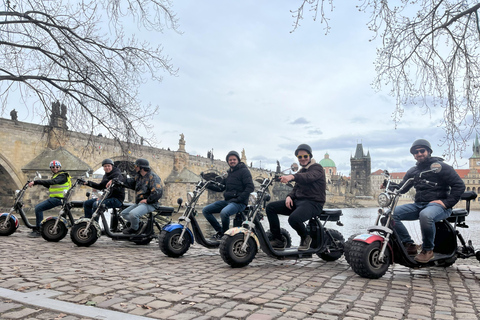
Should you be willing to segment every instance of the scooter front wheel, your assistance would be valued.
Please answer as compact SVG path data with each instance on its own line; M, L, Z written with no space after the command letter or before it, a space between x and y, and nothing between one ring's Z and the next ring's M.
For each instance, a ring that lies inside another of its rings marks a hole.
M16 226L15 219L11 216L7 221L6 218L8 216L4 215L6 216L0 216L0 236L8 236L12 234L16 231Z
M343 236L338 230L330 229L328 231L332 237L333 241L330 236L326 235L325 251L317 254L319 257L325 261L335 261L339 259L344 253L345 241Z
M158 238L160 250L167 256L176 258L181 256L187 252L190 246L191 241L189 232L185 232L182 240L181 235L182 229L178 228L169 232L165 230L162 230Z
M51 219L46 221L46 222L41 224L40 228L40 232L43 238L48 241L51 242L57 242L61 240L66 236L68 232L68 228L66 226L63 222L62 220L58 221L56 228L55 225L56 221L55 219Z
M71 240L78 246L83 247L87 247L93 244L97 241L99 237L97 231L93 223L89 225L91 226L87 229L86 228L88 222L84 221L73 225L70 232Z
M245 234L240 233L233 236L225 235L223 237L220 244L220 253L223 260L233 268L238 268L246 266L253 260L258 250L256 241L251 237L248 238L247 243L245 250L241 250L244 243Z
M373 279L377 279L383 276L387 271L391 262L391 253L388 247L387 250L386 248L383 260L379 260L382 245L378 240L370 244L359 241L352 241L349 247L349 263L354 272L363 277Z

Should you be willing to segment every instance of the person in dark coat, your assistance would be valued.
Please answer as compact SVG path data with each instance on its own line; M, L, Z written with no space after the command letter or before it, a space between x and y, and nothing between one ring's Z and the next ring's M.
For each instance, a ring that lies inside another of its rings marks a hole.
M254 191L254 186L251 174L247 166L241 161L238 152L234 151L230 151L225 158L230 167L226 176L221 183L222 187L218 188L212 186L210 189L216 191L224 191L224 200L217 201L204 207L202 213L215 230L216 234L211 238L220 239L229 228L230 220L230 216L231 216L243 211L248 203L250 193ZM221 225L213 215L215 213L220 213Z
M415 199L415 203L397 206L394 212L395 230L403 243L408 254L412 255L416 255L414 259L421 263L426 263L434 258L434 242L436 229L435 222L446 219L451 215L453 206L459 201L461 196L465 189L465 185L463 181L452 167L444 163L442 158L438 157L432 157L432 149L430 143L424 139L418 139L411 145L410 152L414 157L417 162L415 166L408 170L399 186L400 187L409 179L413 177L418 177L419 173L428 170L433 163L437 163L441 166L441 170L437 173L431 172L427 172L422 175L421 179L415 179L414 183L402 190L404 194L414 186L416 190ZM406 220L412 221L419 219L422 235L423 244L421 253L417 254L417 247L414 243L405 227L401 221Z
M289 216L288 221L291 226L298 234L301 240L298 250L303 251L309 249L312 240L305 227L304 222L309 220L322 211L326 200L326 184L324 168L313 159L312 150L310 146L306 144L300 144L295 151L295 155L298 159L301 168L297 173L283 176L280 177L280 182L285 183L293 181L295 182L293 189L287 196L285 200L275 201L268 204L266 208L266 212L272 235L271 245L275 248L284 248L285 244L282 239L279 219L278 214Z
M105 173L100 183L96 183L92 181L86 181L84 184L95 189L100 190L105 190L108 182L114 179L118 179L118 180L123 182L124 178L119 168L115 167L113 160L109 159L105 159L101 162ZM117 208L121 207L125 197L125 191L123 187L115 185L112 191L108 196L103 202L106 208ZM85 201L83 206L84 212L86 218L91 218L94 212L97 208L100 201L99 199L90 199Z

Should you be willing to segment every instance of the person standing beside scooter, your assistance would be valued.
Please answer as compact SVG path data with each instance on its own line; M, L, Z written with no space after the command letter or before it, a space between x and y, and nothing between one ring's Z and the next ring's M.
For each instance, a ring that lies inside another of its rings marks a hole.
M465 184L454 169L450 166L444 163L442 158L430 156L433 152L429 142L424 139L419 139L414 141L409 151L414 157L417 162L415 166L408 170L399 186L400 187L410 178L415 177L413 185L416 190L415 199L415 203L397 206L394 212L395 230L406 249L408 254L412 255L416 255L414 259L418 262L422 263L426 263L434 258L434 243L436 228L434 223L447 218L452 214L452 208L459 200L465 189ZM406 220L411 221L419 219L422 235L422 249L421 253L417 254L417 247L414 243L405 227L401 221ZM428 172L419 177L418 176L420 172L428 170L433 163L439 163L442 167L440 172L436 173L432 172ZM406 193L412 186L411 184L401 192Z
M224 200L217 201L204 207L202 213L215 230L216 234L211 237L214 239L219 240L229 228L230 220L230 216L231 216L243 211L248 203L250 193L254 191L254 186L252 177L250 172L246 165L240 161L240 155L235 151L231 151L226 155L226 160L230 168L228 170L226 176L221 183L222 187L218 189L216 186L206 187L211 190L221 192L219 191L224 191ZM220 213L222 224L221 226L213 214L215 213Z
M57 160L50 161L50 169L52 173L52 179L48 180L37 180L31 181L27 186L32 187L35 185L40 185L49 188L49 199L46 200L40 203L35 206L36 226L28 236L34 238L41 237L40 230L41 223L43 219L43 212L45 211L62 205L62 200L64 197L64 192L68 190L71 186L71 176L66 172L61 170L61 163Z
M151 171L148 160L144 159L137 159L135 162L135 170L137 173L134 178L129 178L123 183L124 187L135 190L136 195L135 204L123 210L121 214L124 219L130 222L130 227L123 230L123 234L140 234L142 231L143 223L140 222L140 217L157 209L160 205L158 201L162 196L163 190L160 177ZM109 187L112 181L109 181L105 187Z
M121 172L118 168L114 166L113 160L109 159L105 159L101 162L105 173L100 183L96 183L92 181L87 181L83 184L98 190L102 190L106 189L106 186L109 181L116 179L122 182L125 180ZM114 185L112 192L108 196L103 202L106 208L117 208L121 207L125 197L125 192L124 188L118 185ZM99 203L99 199L90 199L85 201L83 205L85 217L90 219L97 208Z
M285 200L275 201L268 204L266 208L266 212L269 223L272 236L271 244L273 248L284 248L285 245L282 240L280 224L278 214L289 216L288 221L291 227L297 232L301 239L300 245L298 248L299 251L309 250L312 239L307 232L304 222L312 218L317 214L321 213L326 200L326 182L324 168L313 159L312 150L310 146L306 144L300 144L295 151L295 155L298 159L301 169L296 173L280 177L280 182L285 183L293 181L295 182L293 189L287 196Z

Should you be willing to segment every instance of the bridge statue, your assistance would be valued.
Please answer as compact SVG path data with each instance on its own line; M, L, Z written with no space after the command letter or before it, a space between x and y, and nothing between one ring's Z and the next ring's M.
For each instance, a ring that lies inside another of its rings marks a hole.
M182 133L180 134L179 145L179 149L176 151L182 152L186 152L185 147L186 141L185 143L184 134Z

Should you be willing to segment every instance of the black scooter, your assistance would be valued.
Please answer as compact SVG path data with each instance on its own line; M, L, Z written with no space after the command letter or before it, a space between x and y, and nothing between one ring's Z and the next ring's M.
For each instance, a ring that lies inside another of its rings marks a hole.
M139 245L145 245L150 243L153 239L158 237L155 231L155 226L160 233L164 225L170 222L169 218L174 211L173 207L160 206L160 207L142 218L143 226L140 232L136 234L131 234L115 233L110 230L111 228L106 227L108 224L105 214L106 209L103 202L111 192L116 184L122 184L114 181L103 193L101 201L92 216L92 218L82 218L76 221L72 227L70 233L72 241L78 246L87 247L92 245L99 239L102 234L101 228L98 222L96 221L97 217L101 217L103 225L105 226L104 231L106 236L114 240L131 241Z
M26 215L23 209L23 198L28 187L28 184L32 181L27 181L21 190L16 190L15 195L14 203L8 213L2 213L0 216L0 236L8 236L14 233L18 229L19 225L19 221L17 217L12 213L16 212L19 214L26 227L32 229L36 228L36 224L31 224ZM37 171L34 180L41 179L41 176Z
M289 248L277 249L273 248L269 240L269 232L265 231L261 223L263 216L261 212L270 197L268 189L272 184L274 179L265 179L256 195L251 195L255 198L255 202L248 214L247 220L243 223L241 228L234 228L227 231L221 240L220 251L223 260L232 267L234 268L247 266L254 258L259 248L271 257L279 259L294 259L311 258L314 253L326 261L334 261L338 259L343 255L344 247L344 239L342 235L339 231L332 229L328 229L323 226L328 222L333 221L341 226L340 216L342 215L342 211L337 209L327 210L323 210L314 217L308 221L307 228L312 239L310 249L303 251L299 251L298 248Z

